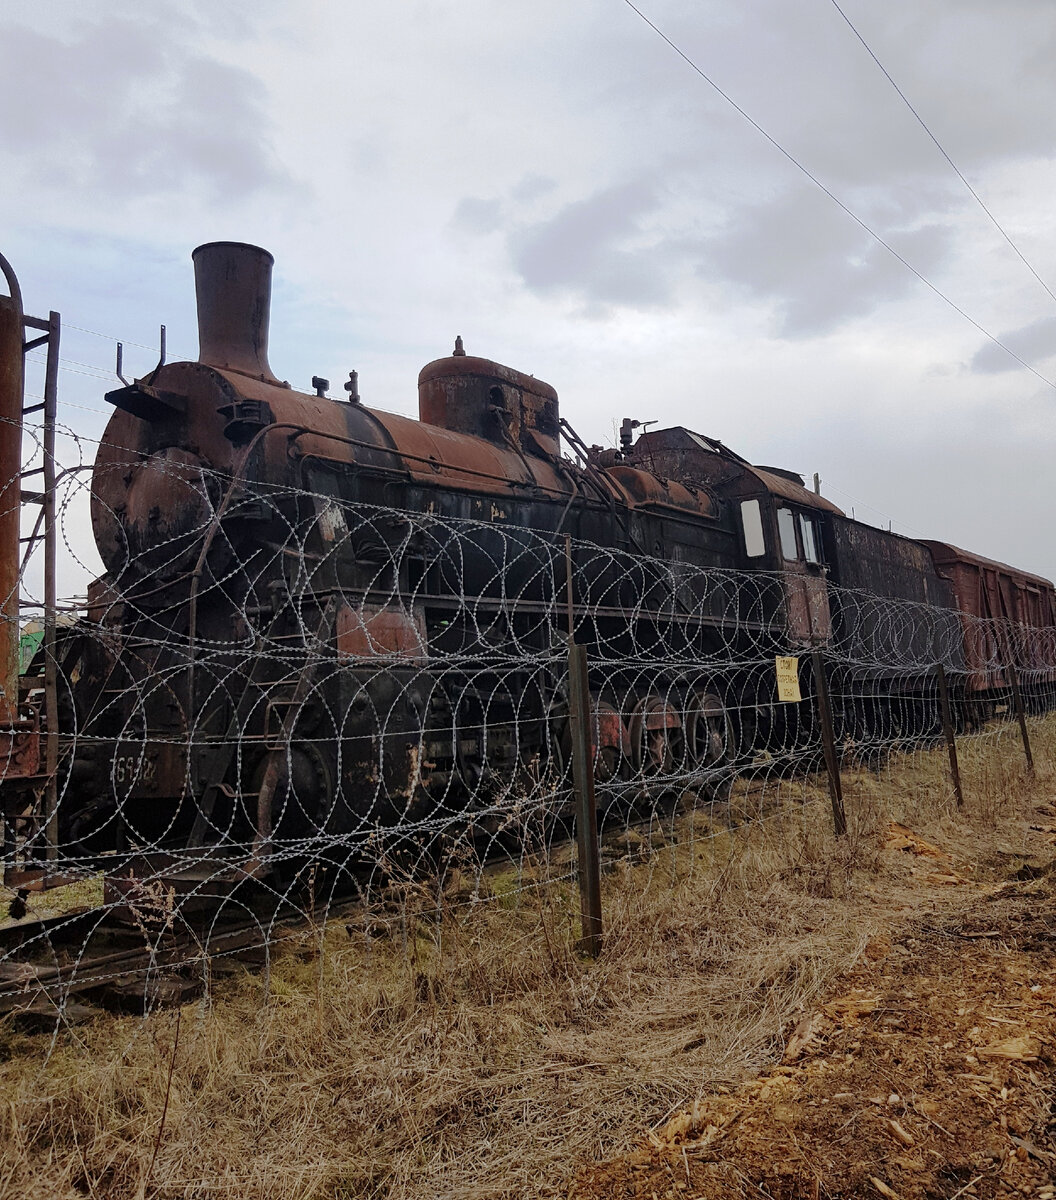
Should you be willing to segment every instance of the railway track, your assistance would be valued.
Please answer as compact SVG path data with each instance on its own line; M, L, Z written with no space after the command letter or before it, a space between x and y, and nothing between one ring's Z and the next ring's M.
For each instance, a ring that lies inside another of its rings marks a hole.
M89 909L39 921L23 922L0 931L0 1013L58 1017L76 997L108 1007L140 1006L183 1001L203 991L220 963L259 959L310 922L311 914L292 902L269 906L261 901L238 919L220 919L214 910L212 921L204 911L196 923L179 915L171 924L149 918L133 922L118 908ZM330 905L327 914L338 916L337 906Z
M101 1007L135 1009L188 1000L201 993L228 964L264 963L284 941L298 939L321 918L329 922L365 915L364 893L383 894L388 884L398 897L404 884L426 882L446 856L424 843L415 847L417 869L382 876L376 862L317 864L318 877L310 866L280 890L273 880L255 879L245 864L207 857L187 866L179 856L146 856L138 864L141 873L107 878L104 905L0 927L0 1013L58 1018L82 999ZM678 787L656 782L628 790L620 802L607 806L603 814L610 829L602 838L603 871L613 869L618 861L646 855L658 822L676 820L680 798L692 792L689 779ZM510 867L512 841L524 849L529 839L524 832L498 837L482 833L473 838L481 875L493 875ZM546 841L551 869L567 854L568 872L573 874L575 835L570 811L550 812L552 823ZM722 798L699 795L699 803L721 814L730 796L723 791ZM738 775L746 797L757 788L751 767ZM767 816L786 805L776 792L767 806ZM167 874L158 859L164 857L171 864ZM377 931L385 922L363 923ZM814 755L807 770L820 769ZM627 831L643 836L627 842ZM767 776L780 764L770 762Z
M285 940L297 938L319 918L345 920L364 911L362 896L369 876L376 895L380 879L375 866L343 864L340 873L346 882L339 888L324 877L289 885L282 892L229 863L212 860L166 874L107 878L103 905L0 927L0 1013L57 1019L79 1002L126 1009L187 1001L200 993L226 964L262 963ZM671 816L677 796L669 790L667 800L652 795L649 813L637 819L623 811L617 832L650 830L659 816ZM510 842L483 836L477 846L483 874L493 874L510 867ZM548 845L550 856L567 854L571 872L574 835L571 820L558 814ZM627 856L614 841L608 848L609 861ZM422 861L433 861L423 846Z

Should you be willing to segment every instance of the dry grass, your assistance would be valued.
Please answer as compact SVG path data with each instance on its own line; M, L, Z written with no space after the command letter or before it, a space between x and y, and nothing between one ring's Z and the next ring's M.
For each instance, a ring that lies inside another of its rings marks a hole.
M519 891L512 872L485 878L489 902L472 903L467 888L449 887L446 899L412 889L404 904L403 936L377 940L335 922L280 954L267 993L260 973L218 985L212 999L144 1019L103 1016L50 1040L5 1027L0 1039L0 1197L499 1197L560 1195L577 1161L618 1152L694 1098L733 1084L782 1052L784 1033L818 993L855 961L867 940L915 898L910 872L881 852L879 833L894 818L943 841L963 872L986 872L989 861L1022 851L1026 817L1049 776L1027 777L1013 727L1006 724L962 747L966 810L955 812L942 749L895 755L881 773L861 766L844 775L851 831L836 844L822 780L788 779L737 787L730 827L697 811L658 825L648 860L619 862L605 877L606 948L597 964L576 955L576 896L565 883ZM1039 769L1055 760L1056 719L1032 722Z
M64 886L50 889L44 892L31 892L25 898L27 914L38 919L45 919L78 909L95 907L103 903L103 875L97 873ZM9 915L9 907L15 896L15 891L0 884L0 930L14 921Z

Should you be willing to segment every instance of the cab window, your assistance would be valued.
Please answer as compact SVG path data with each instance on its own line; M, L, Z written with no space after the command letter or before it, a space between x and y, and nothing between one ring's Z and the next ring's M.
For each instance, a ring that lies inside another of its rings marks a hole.
M791 510L784 508L780 508L777 513L781 551L784 559L790 561L794 561L799 558L795 528L795 517Z
M765 543L762 525L760 505L758 500L753 499L741 502L741 513L746 555L749 559L765 555Z
M817 564L820 560L817 550L814 521L800 513L799 519L801 539L804 557L808 563Z

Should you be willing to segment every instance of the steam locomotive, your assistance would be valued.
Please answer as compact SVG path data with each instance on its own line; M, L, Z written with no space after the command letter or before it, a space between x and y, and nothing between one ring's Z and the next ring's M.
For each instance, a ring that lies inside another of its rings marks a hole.
M856 620L831 585L944 610L955 625L964 696L985 707L1007 683L994 648L971 634L973 617L993 617L1042 630L1056 626L1056 593L1048 581L937 542L915 541L854 521L791 471L753 465L719 441L682 427L646 431L625 419L618 451L586 446L560 413L557 392L535 377L455 348L420 371L418 421L364 406L352 374L346 399L295 390L272 374L267 353L272 257L254 246L221 241L194 250L200 342L198 362L171 362L106 396L114 410L98 450L91 487L91 524L106 573L89 588L87 621L57 639L58 843L84 855L129 846L240 849L259 864L274 848L458 810L519 774L563 769L569 743L567 701L552 667L555 612L565 610L577 635L631 661L651 637L670 654L682 638L694 659L747 657L765 635L777 653L795 654L838 638L867 656L874 630ZM592 743L600 779L711 772L750 751L774 697L738 673L681 672L669 666L624 675L595 691ZM1 788L9 846L31 831L46 774L12 724ZM748 599L694 585L724 572L766 581ZM647 563L685 566L688 595L671 586L671 573ZM22 682L23 699L42 682L40 660ZM874 708L885 693L873 677Z

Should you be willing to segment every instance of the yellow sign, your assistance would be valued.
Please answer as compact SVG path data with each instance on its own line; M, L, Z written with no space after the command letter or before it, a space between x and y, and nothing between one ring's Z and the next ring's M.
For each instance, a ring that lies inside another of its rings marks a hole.
M786 657L776 656L776 673L779 702L798 702L802 700L798 677L798 658L793 656Z

